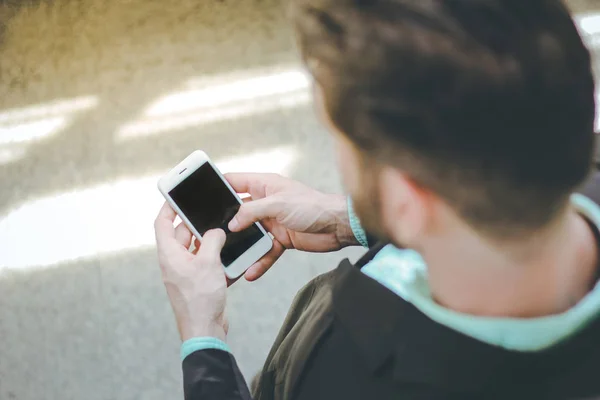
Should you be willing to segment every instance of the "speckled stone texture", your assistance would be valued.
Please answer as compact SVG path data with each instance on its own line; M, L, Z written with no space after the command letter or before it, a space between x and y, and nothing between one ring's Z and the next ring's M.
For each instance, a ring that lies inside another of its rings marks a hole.
M251 115L162 129L160 133L120 140L119 133L125 125L140 120L156 100L187 87L193 81L231 74L263 74L267 71L284 71L299 65L289 24L279 0L125 0L54 0L49 2L5 0L0 6L0 126L6 126L5 116L25 107L48 104L57 100L82 99L93 102L70 114L69 120L51 135L27 142L0 140L0 237L31 241L23 258L37 260L43 265L14 266L6 254L13 254L0 239L0 400L81 399L160 400L182 398L178 335L162 284L151 239L151 223L159 201L152 180L139 189L148 194L148 204L142 196L136 204L149 209L142 233L128 220L111 228L116 234L144 239L120 250L97 243L89 248L109 249L74 259L44 260L47 247L59 244L62 237L94 240L93 231L67 232L67 219L87 221L92 216L79 213L36 216L22 206L39 205L38 200L52 199L50 210L60 210L60 202L68 202L70 192L98 188L122 180L157 176L198 147L218 160L276 148L289 149L296 156L284 172L323 191L342 192L332 157L330 140L307 103L270 109ZM248 379L259 369L296 291L315 275L335 266L342 257L355 258L362 250L351 249L340 254L316 255L288 252L273 270L256 283L239 282L231 288L228 306L231 329L228 341ZM577 13L600 12L600 1L573 1ZM31 217L28 224L1 225L5 216L20 212ZM101 214L105 205L75 204L78 211ZM98 241L110 241L110 232L100 232ZM108 197L106 209L117 208ZM18 123L28 122L25 114Z
M19 157L0 163L0 219L26 205L82 189L94 188L120 180L161 174L196 148L202 148L216 160L280 148L292 149L296 156L285 173L323 190L340 193L339 179L334 167L329 138L313 114L311 105L307 103L242 117L168 130L152 135L119 142L117 133L124 125L141 119L145 109L163 96L186 87L190 80L210 79L215 76L259 74L299 67L292 36L282 5L276 0L249 1L147 0L55 0L49 3L15 2L19 8L0 8L0 18L4 18L0 51L0 117L11 110L50 103L58 99L95 98L95 106L72 113L69 123L53 135L36 141L0 144L0 153L15 150ZM178 335L160 277L153 245L144 245L41 266L0 269L0 399L38 400L43 399L132 399L158 400L182 398ZM230 291L228 302L230 325L229 341L245 375L250 378L261 366L295 293L313 276L336 265L342 254L314 255L290 252L261 280L253 284L238 282ZM60 241L63 226L58 222L55 235L36 235L36 222L47 232L50 215L25 227L0 227L14 231L3 234L25 236L29 229L35 239L29 251ZM147 200L157 204L147 215L149 231L160 201L153 197ZM136 230L125 223L114 230ZM153 180L149 192L157 194ZM75 213L72 218L89 218Z

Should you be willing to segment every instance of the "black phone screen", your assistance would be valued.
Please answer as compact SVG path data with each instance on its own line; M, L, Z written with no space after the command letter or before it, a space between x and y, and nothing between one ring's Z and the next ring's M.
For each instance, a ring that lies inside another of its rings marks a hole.
M227 227L229 222L238 211L240 204L211 165L207 162L195 171L169 192L170 196L195 228L202 235L210 229L221 228L226 232L226 242L221 253L221 260L224 266L228 266L262 238L263 234L256 224L240 232L231 232Z

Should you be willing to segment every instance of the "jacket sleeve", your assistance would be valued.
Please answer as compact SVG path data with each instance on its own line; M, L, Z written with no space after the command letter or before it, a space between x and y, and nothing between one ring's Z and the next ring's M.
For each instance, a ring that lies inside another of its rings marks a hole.
M183 379L185 400L251 400L252 398L247 385L232 354L226 351L214 349L206 349L197 351L187 356L184 360L182 365L183 371Z

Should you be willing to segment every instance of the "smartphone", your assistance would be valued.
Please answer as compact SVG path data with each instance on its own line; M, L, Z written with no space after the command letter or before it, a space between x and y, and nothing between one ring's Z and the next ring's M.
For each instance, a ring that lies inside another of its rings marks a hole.
M263 227L258 222L241 232L231 232L228 228L228 223L236 214L243 201L237 194L205 153L201 151L195 151L159 180L158 185L159 190L194 235L201 241L202 236L206 231L216 228L222 228L226 234L226 241L221 253L221 260L226 274L229 278L234 279L240 276L253 264L268 252L272 247L273 243L271 238Z

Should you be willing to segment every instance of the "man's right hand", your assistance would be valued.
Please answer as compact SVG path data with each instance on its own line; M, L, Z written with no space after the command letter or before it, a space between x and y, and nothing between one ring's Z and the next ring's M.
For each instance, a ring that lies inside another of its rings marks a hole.
M236 192L250 194L250 199L245 201L229 224L229 229L234 232L245 229L255 222L260 221L267 230L274 235L274 244L272 250L246 271L245 276L248 281L255 280L262 276L287 249L294 249L312 252L326 252L338 250L346 246L358 244L350 227L346 198L341 195L325 194L300 183L276 174L231 173L224 175Z

